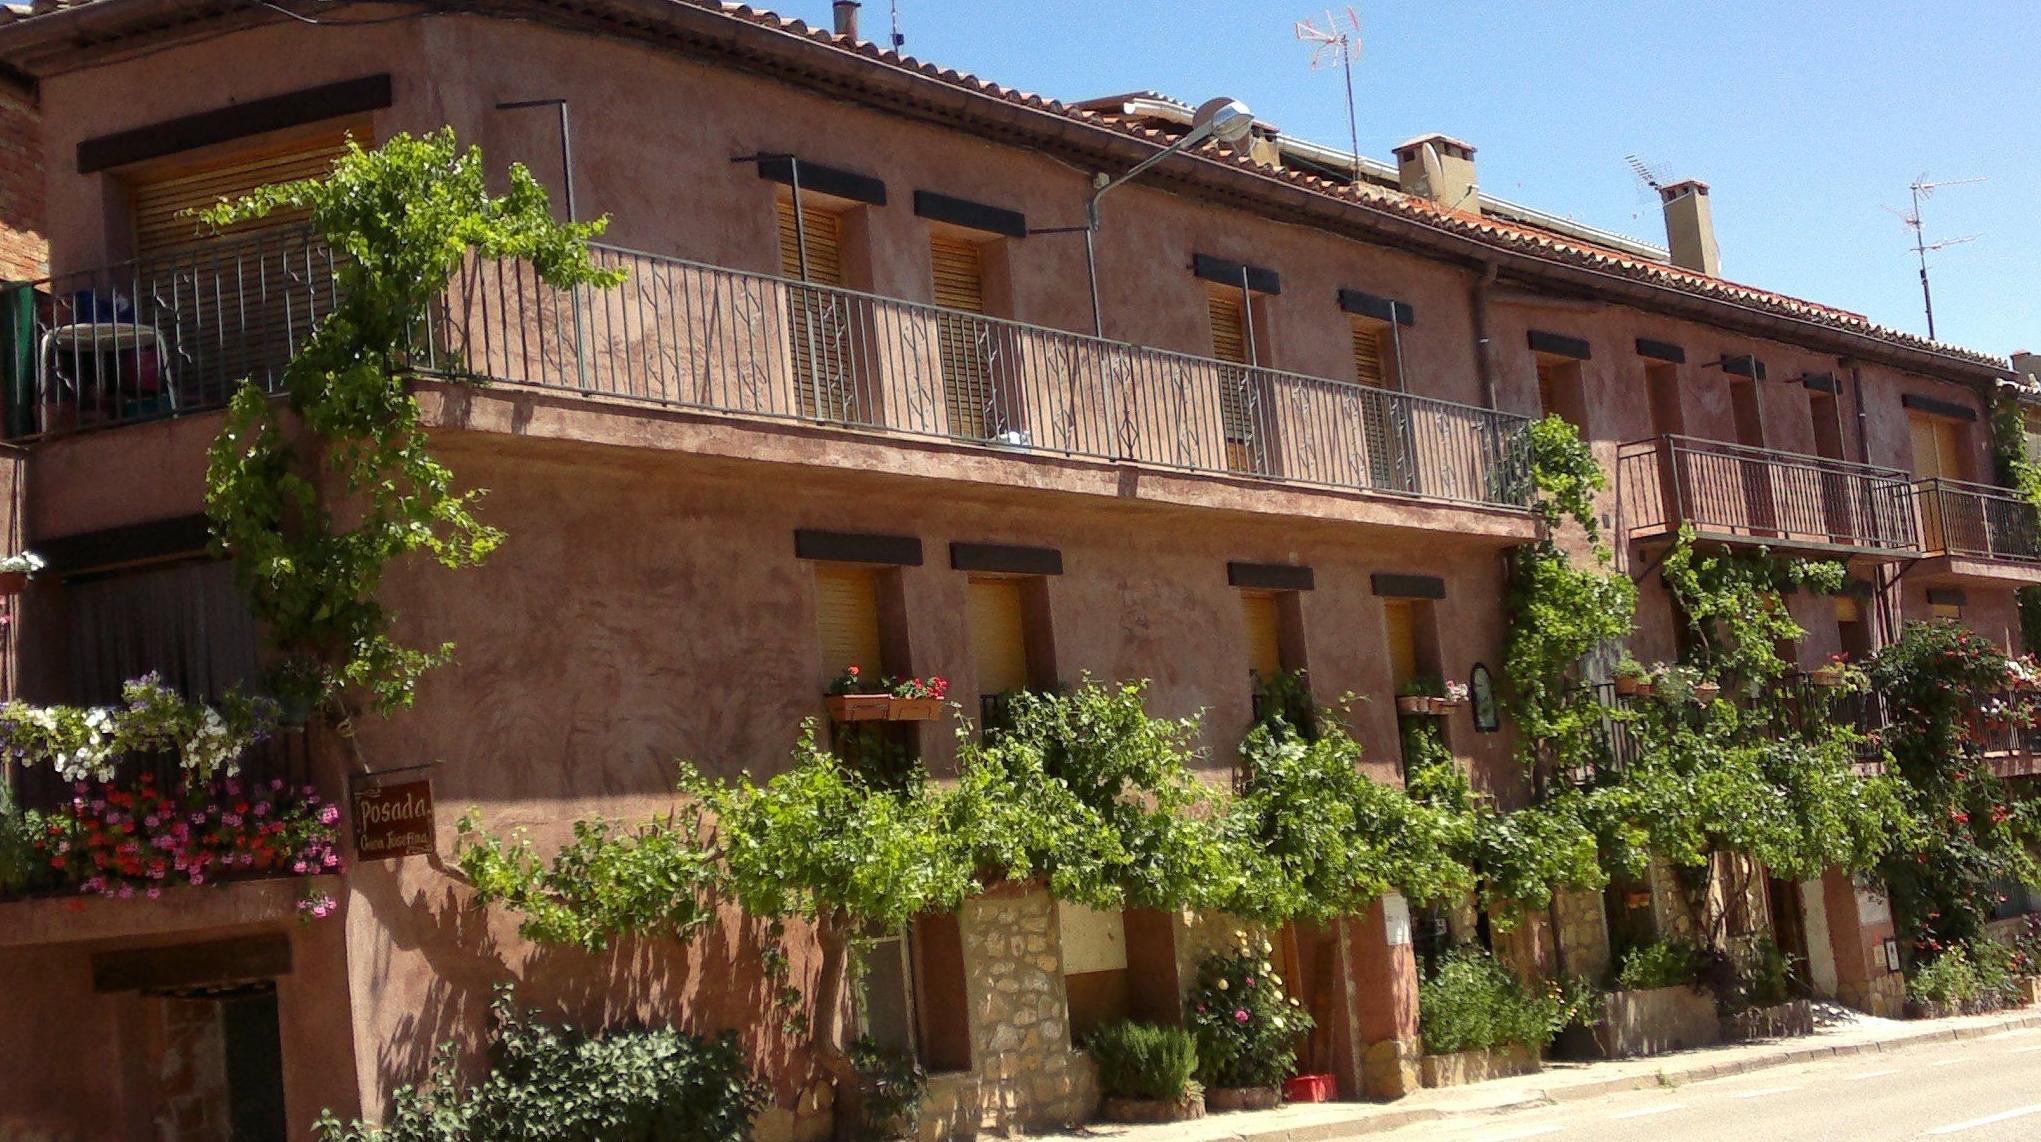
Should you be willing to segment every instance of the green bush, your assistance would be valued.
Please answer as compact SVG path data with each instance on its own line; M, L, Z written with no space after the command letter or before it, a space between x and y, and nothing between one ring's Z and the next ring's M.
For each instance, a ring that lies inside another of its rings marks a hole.
M1112 1096L1184 1101L1199 1090L1193 1076L1198 1066L1197 1047L1191 1033L1183 1029L1126 1020L1103 1025L1086 1037L1084 1045L1097 1064L1102 1091Z
M862 1036L849 1045L848 1054L862 1084L864 1120L856 1135L865 1142L914 1136L918 1113L926 1095L927 1083L925 1071L912 1053L882 1046L867 1036Z
M1198 983L1186 1001L1186 1022L1196 1038L1200 1080L1209 1087L1259 1087L1279 1084L1294 1072L1297 1038L1310 1032L1316 1025L1294 997L1286 996L1282 980L1267 957L1274 950L1266 938L1256 947L1245 932L1236 932L1237 946L1233 953L1208 956L1200 965Z
M1695 984L1707 963L1706 953L1693 943L1673 938L1633 949L1624 958L1617 976L1618 987L1623 990L1646 990Z
M1470 945L1456 948L1442 956L1434 973L1420 985L1420 1024L1426 1052L1444 1054L1522 1043L1542 1050L1569 1014L1559 995L1534 992L1485 950Z
M1907 997L1918 1002L1952 1005L1970 1008L2005 1006L2016 1001L2017 978L2020 973L2020 954L2011 946L1986 938L1949 945L1934 960L1917 966L1907 985Z
M1792 959L1770 940L1761 940L1738 958L1737 983L1741 1004L1750 1007L1769 1007L1788 1002L1792 993L1793 968Z
M314 1127L324 1142L743 1142L764 1096L749 1074L744 1055L733 1034L707 1039L664 1027L585 1033L570 1026L549 1027L518 1008L508 987L499 989L492 1010L488 1073L471 1085L461 1083L454 1045L443 1045L426 1085L400 1087L383 1125L341 1122L328 1111Z

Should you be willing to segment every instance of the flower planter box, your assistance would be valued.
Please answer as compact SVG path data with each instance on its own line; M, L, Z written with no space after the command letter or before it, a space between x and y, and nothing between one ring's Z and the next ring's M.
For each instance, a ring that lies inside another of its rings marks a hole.
M1431 705L1432 699L1423 696L1413 695L1397 696L1396 707L1399 713L1422 715L1430 714L1432 710Z
M1332 1074L1323 1073L1300 1074L1285 1081L1282 1088L1282 1096L1285 1101L1295 1103L1318 1103L1331 1101L1337 1097L1336 1079Z
M1282 1103L1282 1090L1274 1085L1262 1087L1211 1087L1206 1089L1204 1099L1206 1108L1211 1112L1254 1111L1274 1109Z
M28 580L28 573L24 571L6 571L0 573L0 596L18 596L25 590Z
M906 698L892 697L890 701L888 719L895 721L931 721L939 719L943 703L941 699L933 698Z
M1654 685L1650 680L1636 677L1617 677L1614 681L1615 692L1618 696L1627 697L1647 696L1653 693Z
M1810 680L1814 685L1824 687L1836 687L1842 685L1843 675L1840 669L1819 668L1808 673Z
M1106 1096L1100 1103L1099 1116L1108 1121L1131 1124L1180 1122L1203 1118L1207 1110L1204 1095L1194 1091L1181 1100L1172 1100L1115 1096Z
M826 700L827 709L832 722L855 722L885 720L889 718L892 705L895 700L890 695L846 694L828 696Z
M1646 1056L1712 1045L1721 1041L1721 1026L1713 997L1685 985L1646 990L1613 992L1604 996L1602 1016L1595 1026L1595 1040L1606 1058Z
M1811 1003L1806 1000L1796 1000L1778 1005L1752 1009L1721 1017L1721 1040L1732 1042L1811 1035L1814 1029Z
M1449 1054L1425 1055L1420 1062L1420 1078L1423 1086L1429 1088L1462 1085L1542 1071L1542 1062L1537 1051L1523 1043Z

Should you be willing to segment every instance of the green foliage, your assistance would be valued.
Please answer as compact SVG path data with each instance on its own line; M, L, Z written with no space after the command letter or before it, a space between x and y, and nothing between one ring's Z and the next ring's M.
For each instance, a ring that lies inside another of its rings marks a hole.
M1464 816L1415 799L1393 785L1372 780L1360 772L1361 748L1333 718L1324 718L1325 730L1316 741L1307 741L1286 725L1261 725L1252 729L1241 747L1243 778L1226 820L1227 841L1245 868L1236 896L1224 906L1229 913L1274 922L1298 917L1319 922L1364 911L1376 899L1392 890L1420 903L1465 893L1472 885L1463 857L1469 839Z
M881 1046L868 1037L859 1037L848 1048L850 1063L857 1073L863 1090L862 1108L863 1116L859 1136L867 1142L915 1136L915 1124L927 1090L927 1075L913 1054Z
M1171 909L1215 907L1233 898L1241 872L1222 835L1226 796L1194 775L1196 719L1169 720L1148 716L1142 701L1144 684L1105 685L1086 678L1067 695L1014 694L1011 728L990 741L963 749L958 797L960 829L975 847L974 867L1002 870L1013 880L1045 875L1055 897L1103 910L1137 906Z
M1886 700L1885 742L1911 828L1911 843L1889 853L1879 869L1891 894L1895 918L1916 957L1931 958L1952 945L1976 940L1984 932L2001 882L2041 883L2041 868L2032 855L2041 841L2041 802L2018 796L1994 773L1973 730L1982 716L2013 724L2032 724L2040 700L2030 665L2015 667L1995 645L1955 622L1908 623L1897 640L1879 652L1868 671Z
M1198 1067L1197 1043L1189 1031L1176 1027L1147 1024L1128 1020L1101 1025L1086 1037L1083 1045L1098 1066L1100 1088L1107 1094L1121 1097L1158 1099L1173 1102L1184 1102L1199 1092L1199 1085L1192 1079Z
M1245 931L1237 931L1235 950L1206 957L1199 967L1196 985L1185 1000L1185 1021L1197 1041L1198 1079L1208 1087L1233 1088L1277 1085L1294 1072L1297 1040L1316 1026L1297 999L1284 993L1283 981L1271 964L1272 944L1264 938L1256 948Z
M1618 985L1622 990L1648 990L1678 986L1697 986L1702 972L1708 965L1710 958L1706 950L1691 941L1668 939L1634 948L1623 959L1616 976Z
M1254 704L1258 722L1263 724L1284 723L1307 739L1315 738L1319 732L1319 715L1306 672L1300 670L1280 670L1266 676L1257 671L1253 672Z
M614 935L628 932L687 939L712 917L717 871L710 851L703 843L703 828L698 807L622 834L607 820L576 820L573 840L561 848L549 864L540 862L521 829L507 842L483 831L478 814L470 810L457 824L456 863L474 887L477 905L500 904L521 915L520 934L539 943L576 945L591 951L603 949Z
M1581 528L1591 542L1599 541L1599 527L1594 511L1594 497L1607 488L1607 475L1573 424L1556 415L1548 415L1530 425L1529 436L1532 480L1537 493L1533 507L1553 530L1569 519Z
M382 1126L341 1122L328 1111L314 1127L321 1142L738 1142L749 1138L751 1121L763 1103L764 1091L749 1076L741 1047L730 1033L710 1040L665 1027L620 1029L589 1034L571 1026L551 1027L517 1007L509 988L500 988L492 1008L488 1072L470 1085L461 1081L454 1044L444 1045L426 1084L400 1088Z
M1684 528L1662 564L1663 579L1696 637L1693 664L1728 687L1754 695L1792 670L1792 664L1779 657L1777 643L1796 640L1807 634L1791 616L1782 596L1801 587L1823 594L1839 593L1846 582L1847 568L1840 562L1776 558L1766 548L1701 550L1694 542L1691 528Z
M1518 1044L1542 1049L1573 1015L1560 990L1534 991L1486 951L1468 944L1445 952L1433 973L1420 984L1419 1005L1421 1034L1426 1053L1445 1054Z
M233 775L242 752L277 727L278 711L274 702L231 691L217 707L185 698L167 688L154 673L124 682L120 703L104 706L36 705L16 700L0 706L0 751L22 765L48 765L65 781L112 781L119 762L133 754L176 754L183 777L200 786L218 774Z
M792 767L760 785L745 775L731 782L709 780L685 768L680 788L714 820L720 861L718 889L755 917L821 920L840 914L857 930L898 931L923 912L956 910L973 885L968 849L958 833L954 799L932 787L918 771L900 788L876 788L865 784L814 742L812 724L795 750Z
M292 703L316 701L347 687L363 687L382 712L409 705L418 676L451 656L451 644L410 648L391 638L392 617L376 599L387 565L415 552L453 569L480 563L503 537L472 514L479 490L456 490L452 472L432 456L407 379L410 345L443 295L450 273L469 258L525 260L552 287L613 285L621 273L592 266L587 244L605 225L555 223L542 186L521 166L510 167L507 195L490 194L479 150L460 151L450 129L418 138L401 133L372 151L352 143L328 176L267 187L202 213L207 223L226 226L289 210L309 210L313 226L335 250L337 303L282 374L289 407L303 433L288 428L265 393L250 383L235 395L209 457L207 507L217 545L234 559L238 582L288 664L271 686ZM345 507L329 501L331 479Z
M1791 999L1795 967L1793 960L1770 939L1758 941L1737 957L1736 968L1738 995L1733 1007L1737 1008L1777 1006Z
M1986 937L1947 945L1929 961L1916 967L1907 982L1907 997L1917 1002L1955 1006L1967 1010L1987 1010L2017 1002L2016 954L2012 948Z
M44 813L22 809L15 800L11 782L0 778L0 895L18 892L29 887L47 871L48 865L37 846L37 840L45 835L47 823Z

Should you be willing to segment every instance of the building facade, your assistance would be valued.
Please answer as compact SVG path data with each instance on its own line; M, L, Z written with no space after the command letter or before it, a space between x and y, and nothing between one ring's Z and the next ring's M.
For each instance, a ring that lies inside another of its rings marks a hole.
M452 284L416 381L436 448L509 540L482 568L453 577L402 566L384 586L403 638L459 645L405 713L270 749L261 765L341 797L362 774L430 765L440 855L355 863L321 882L340 914L300 925L294 882L263 879L139 900L36 898L0 904L0 1134L33 1138L228 1137L226 1124L374 1112L448 1040L477 1041L494 982L518 979L526 1001L588 1021L660 1017L702 1030L737 1028L774 1090L762 1137L813 1136L828 1119L794 1042L774 1028L758 929L733 915L688 948L629 945L599 957L529 945L506 916L476 910L445 859L462 809L553 843L581 816L645 817L668 809L676 758L719 776L777 766L843 665L948 678L966 707L1014 688L1146 678L1151 711L1201 717L1208 775L1224 782L1253 713L1255 673L1303 670L1320 702L1348 693L1371 777L1400 781L1395 693L1415 678L1500 670L1507 549L1536 539L1521 442L1531 418L1554 412L1578 426L1612 479L1599 510L1641 592L1637 658L1672 658L1676 617L1650 572L1673 532L1849 560L1856 594L1793 600L1803 665L1876 648L1911 617L1955 616L2001 645L2018 642L2014 590L2041 581L2033 534L1998 525L2014 498L1991 487L1990 404L2006 363L1720 278L1705 185L1666 188L1670 254L1481 194L1472 145L1426 135L1352 177L1336 156L1260 125L1242 144L1194 146L1104 199L1094 245L1097 325L1082 232L1095 172L1124 172L1191 128L1190 109L1148 94L1068 106L750 10L695 3L320 6L309 23L257 6L103 0L45 7L0 24L0 60L34 82L43 158L50 277L13 294L12 531L51 562L20 602L11 638L19 697L91 702L147 668L200 692L253 676L262 652L223 563L206 557L202 477L221 402L242 376L270 382L329 299L332 257L294 221L203 235L184 210L326 165L343 145L450 127L497 164L517 161L609 225L599 259L630 271L619 290L552 292L516 266L472 266ZM1113 1013L1174 1018L1200 953L1234 926L1222 917L1090 913L1011 885L903 934L870 1009L933 1070L930 1135L1082 1120L1097 1097L1076 1037ZM1305 1057L1351 1097L1394 1097L1416 1081L1414 920L1394 898L1335 926L1272 934L1321 1027ZM1871 1009L1894 1002L1879 898L1840 876L1774 890L1763 910L1790 915L1820 988ZM1507 806L1525 797L1508 732L1458 708L1445 733L1479 788ZM1572 900L1517 937L1527 958L1609 956L1604 902ZM955 772L949 724L904 730L936 776Z

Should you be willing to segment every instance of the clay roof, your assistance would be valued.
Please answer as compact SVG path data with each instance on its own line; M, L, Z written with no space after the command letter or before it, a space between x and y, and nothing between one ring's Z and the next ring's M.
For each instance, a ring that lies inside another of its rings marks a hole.
M1383 212L1489 246L1810 323L2009 374L2008 358L1937 341L1877 323L1861 314L1657 262L1518 222L1449 210L1429 200L1384 187L1327 180L1305 172L1263 167L1212 142L1186 152L1203 161L1229 166L1329 198ZM716 0L663 0L668 4L706 11L767 28L858 58L880 67L909 73L970 94L991 98L1162 145L1173 141L1169 134L1119 115L1104 113L981 78L864 41L852 41L827 29L760 8ZM18 5L0 6L0 26L30 22L65 10L121 3L125 0L36 0L25 10ZM545 4L586 11L604 8L607 0L540 0ZM643 19L632 0L609 0L624 18Z

